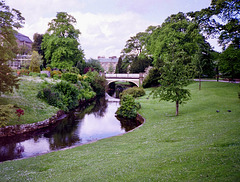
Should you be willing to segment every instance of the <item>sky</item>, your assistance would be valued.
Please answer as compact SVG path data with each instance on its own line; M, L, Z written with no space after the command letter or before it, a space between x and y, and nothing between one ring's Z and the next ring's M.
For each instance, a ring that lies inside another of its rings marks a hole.
M6 0L7 5L20 11L25 19L24 27L19 30L19 32L27 36L32 40L34 33L44 34L48 28L48 24L52 19L56 17L57 12L66 12L74 17L77 21L75 28L81 30L80 41L81 47L84 51L86 59L93 58L95 59L99 56L104 56L106 57L115 56L119 57L122 49L123 49L128 39L140 32L144 32L150 25L156 26L157 25L161 25L168 16L182 12L198 11L209 6L212 0ZM216 42L211 41L213 46L218 50Z

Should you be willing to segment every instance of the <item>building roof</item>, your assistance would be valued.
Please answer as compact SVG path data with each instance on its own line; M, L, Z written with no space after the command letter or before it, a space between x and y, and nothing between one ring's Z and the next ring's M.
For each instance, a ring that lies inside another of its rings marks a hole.
M20 33L16 33L18 34L15 34L15 37L21 42L32 43L32 42L29 37L26 36Z
M107 58L103 57L98 57L99 62L102 63L117 63L118 62L118 58L116 57L111 57Z

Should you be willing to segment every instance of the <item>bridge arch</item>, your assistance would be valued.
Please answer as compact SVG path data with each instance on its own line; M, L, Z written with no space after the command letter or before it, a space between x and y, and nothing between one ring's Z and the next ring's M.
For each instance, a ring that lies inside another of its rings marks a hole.
M113 82L121 81L134 83L136 86L140 87L142 84L144 78L142 73L138 74L105 74L105 75L107 82L108 85Z

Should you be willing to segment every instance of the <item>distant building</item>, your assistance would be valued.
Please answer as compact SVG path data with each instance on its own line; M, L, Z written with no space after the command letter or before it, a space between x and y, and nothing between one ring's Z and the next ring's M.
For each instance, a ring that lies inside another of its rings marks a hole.
M103 56L104 57L98 56L98 59L101 65L104 69L105 72L108 73L114 73L116 69L116 66L118 62L118 58L115 56L111 56L113 57L106 58ZM111 69L112 67L112 71Z
M31 54L30 56L32 49L32 43L33 43L30 38L20 33L16 33L18 34L15 34L17 45L18 43L18 53L16 57L13 61L9 61L8 64L11 68L16 69L21 68L23 66L30 64L31 58Z
M25 49L21 51L24 51L21 53L22 55L30 53L32 49L32 43L33 43L30 38L20 33L16 33L18 34L15 34L17 45L18 43L18 48L21 49Z

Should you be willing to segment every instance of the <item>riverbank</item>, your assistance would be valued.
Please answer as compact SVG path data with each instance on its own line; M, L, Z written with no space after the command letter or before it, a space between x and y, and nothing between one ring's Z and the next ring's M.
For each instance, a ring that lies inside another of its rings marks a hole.
M198 83L194 83L188 87L191 91L192 95L192 100L188 101L185 105L180 107L180 115L175 118L175 103L165 102L158 102L158 99L153 99L147 95L138 99L142 106L140 113L146 120L143 126L127 134L98 141L97 142L67 150L55 152L40 156L27 159L0 163L0 169L1 181L100 181L238 181L240 172L239 162L240 156L240 132L240 101L237 96L238 84L207 82L203 82L201 91L198 90ZM146 92L149 94L151 90L147 88Z

